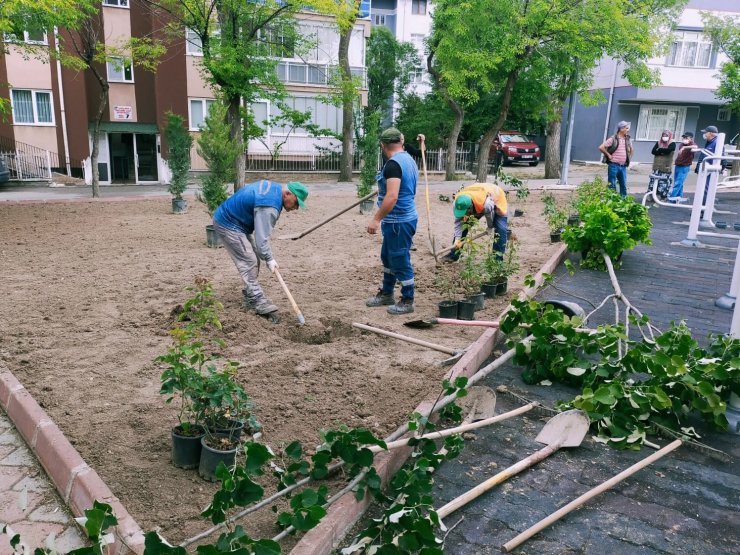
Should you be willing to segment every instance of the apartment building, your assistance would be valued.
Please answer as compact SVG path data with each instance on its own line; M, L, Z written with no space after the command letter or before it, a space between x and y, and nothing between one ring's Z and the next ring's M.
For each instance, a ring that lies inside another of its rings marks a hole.
M601 158L597 148L607 136L613 134L617 123L622 120L631 122L631 135L635 149L634 161L644 163L653 162L652 148L665 129L669 129L678 140L684 131L694 132L698 143L703 144L700 131L709 125L714 125L730 139L740 131L740 118L723 105L723 101L715 96L719 83L717 75L726 57L711 43L703 32L702 11L740 15L740 2L728 2L724 0L689 0L674 34L674 41L668 53L650 60L649 66L659 71L662 83L653 89L641 89L631 86L621 75L625 67L619 60L603 59L595 75L594 89L600 89L607 101L597 106L587 107L579 103L576 108L571 159L593 161Z
M169 173L163 154L162 135L168 110L184 116L192 133L197 136L214 101L214 91L204 82L199 68L202 58L200 46L193 34L183 30L182 40L169 43L167 51L154 74L116 60L101 68L110 83L109 97L101 128L98 166L101 184L134 183L168 183ZM27 57L10 42L6 54L0 54L0 97L10 100L12 116L0 122L0 151L12 151L20 159L45 151L55 172L81 174L89 184L92 174L90 164L91 140L90 129L99 105L100 89L91 72L78 72L65 68L50 58ZM337 64L339 35L332 17L302 11L298 16L301 32L312 38L314 46L308 54L284 50L276 71L289 93L288 104L295 109L312 111L313 123L336 132L341 132L341 110L323 100L332 92L327 76L331 67ZM140 0L103 0L97 23L101 25L106 44L119 44L130 37L160 36L159 22ZM295 156L312 156L318 146L331 149L341 142L325 138L312 138L302 129L267 128L261 140L252 140L248 146L250 153L269 152L275 142L280 142L282 154ZM365 43L370 30L369 0L363 0L363 16L354 27L350 44L350 62L353 73L365 79ZM50 48L57 47L54 33L27 33L12 39ZM279 110L266 100L250 106L260 122ZM193 170L206 168L194 151ZM366 85L361 90L365 102L367 93Z

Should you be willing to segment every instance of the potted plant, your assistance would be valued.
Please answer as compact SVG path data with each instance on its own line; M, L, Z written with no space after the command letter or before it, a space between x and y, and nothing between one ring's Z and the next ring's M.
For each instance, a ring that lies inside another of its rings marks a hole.
M460 281L467 301L473 302L473 311L484 309L485 301L485 294L481 291L482 275L482 267L479 257L479 251L480 247L472 240L474 233L474 229L468 229L468 233L463 242L460 269ZM468 305L459 304L458 309L458 313L462 313L461 319L473 319L466 317L470 315Z
M566 214L563 210L556 206L551 211L546 214L548 225L550 232L550 239L552 243L560 242L561 235L566 223Z
M491 282L496 284L496 295L502 295L506 293L508 286L508 279L519 270L519 266L516 243L512 241L508 241L505 254L499 260L499 264L491 264L491 271L488 277Z
M371 194L376 183L379 151L378 146L379 142L380 120L381 114L378 110L365 115L365 134L360 141L360 147L362 162L359 179L357 186L357 196L361 199ZM361 214L369 214L373 212L374 199L366 199L361 202L359 207Z
M171 175L168 191L173 195L172 202L173 213L179 214L187 212L187 202L182 196L186 189L190 167L190 152L193 140L185 125L183 116L168 111L166 125L164 130L167 143L167 161Z
M236 182L235 167L235 159L242 154L238 146L231 141L229 131L229 126L226 120L226 109L222 102L215 102L211 107L203 129L197 140L199 155L204 159L209 171L201 180L201 191L198 197L206 206L211 217L218 206L228 198L227 184ZM206 226L206 237L208 246L214 248L222 246L211 224Z
M492 248L496 241L496 237L494 237L483 261L483 282L481 288L487 298L495 298L498 286L498 282L503 274L504 263L503 256Z
M438 270L435 279L435 285L443 296L443 300L438 303L439 317L456 319L458 316L458 303L455 299L456 283L451 271L447 265Z

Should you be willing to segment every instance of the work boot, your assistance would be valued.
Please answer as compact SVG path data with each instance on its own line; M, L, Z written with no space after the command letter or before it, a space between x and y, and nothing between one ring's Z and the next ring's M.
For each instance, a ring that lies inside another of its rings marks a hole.
M273 313L278 311L278 307L270 302L266 297L256 301L254 308L255 312L259 315L265 315Z
M245 295L243 299L242 305L244 309L249 310L254 310L257 303L257 302L256 298L251 298Z
M394 305L395 301L394 298L393 293L385 293L382 289L377 292L375 296L369 298L366 302L366 306L371 307L376 307L383 306Z
M443 263L448 264L457 262L458 258L450 254L448 254L441 258Z
M387 312L392 315L397 315L413 313L414 312L413 299L405 298L401 298L397 303L392 306L388 306Z

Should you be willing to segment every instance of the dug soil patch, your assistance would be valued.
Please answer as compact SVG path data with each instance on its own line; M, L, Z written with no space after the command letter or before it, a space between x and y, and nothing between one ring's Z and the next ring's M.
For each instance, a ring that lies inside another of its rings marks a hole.
M366 323L461 350L480 336L482 329L445 326L413 331L402 326L402 321L435 316L440 296L434 288L435 265L429 250L422 194L418 200L421 217L413 256L417 285L416 313L405 317L392 317L382 308L365 308L365 299L377 290L381 275L379 256L381 237L366 234L368 218L354 209L299 241L277 240L278 235L300 232L356 200L349 192L316 192L309 197L309 210L283 213L274 235L273 248L284 278L307 321L300 329L276 279L263 267L261 280L270 298L279 306L281 319L276 324L242 310L240 278L224 249L207 249L204 228L210 220L203 206L191 200L188 214L172 215L169 198L120 202L82 202L51 204L0 204L0 282L4 285L0 305L0 357L45 409L146 531L157 528L174 544L209 527L199 515L217 487L170 464L170 429L176 422L176 411L158 394L160 370L151 361L167 350L174 311L188 296L186 289L197 275L211 278L224 308L221 316L228 357L242 363L239 377L256 404L256 415L264 426L264 438L275 450L297 438L309 449L319 443L318 430L336 425L365 426L382 437L395 430L422 399L437 394L446 369L435 364L447 355L351 328L352 322ZM536 272L553 252L536 192L527 202L509 201L526 209L526 217L509 219L519 245L521 270L505 298L490 299L478 319L493 319L520 288L523 275ZM438 244L450 245L453 206L434 197L432 221ZM277 533L271 511L262 511L248 525L264 538Z

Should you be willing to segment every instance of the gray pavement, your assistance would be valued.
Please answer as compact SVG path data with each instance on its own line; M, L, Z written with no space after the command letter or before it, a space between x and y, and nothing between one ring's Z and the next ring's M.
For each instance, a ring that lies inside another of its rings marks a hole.
M30 547L29 554L37 547L53 548L62 554L87 544L71 515L23 439L19 435L4 411L0 407L0 529L7 524L14 534L20 534L22 543ZM0 555L6 555L12 553L7 535L0 534Z
M707 433L702 441L731 455L732 463L722 462L685 446L624 481L523 544L514 553L547 555L562 554L675 554L712 555L740 553L740 469L735 462L740 455L740 435ZM687 227L674 222L688 219L688 211L658 206L650 209L654 225L652 246L641 246L623 255L623 265L617 274L624 294L662 330L672 320L684 319L703 343L708 332L728 333L732 313L714 307L714 299L728 290L736 253L726 250L728 242L711 241L716 248L690 248L676 245L686 235ZM618 451L596 443L588 436L580 448L562 451L497 487L446 519L448 528L464 517L446 539L445 554L499 554L501 545L558 508L653 452L649 447L637 452ZM477 440L469 443L458 460L445 463L437 475L439 505L444 503L541 447L533 440L547 418L540 415L509 420L499 425L476 431ZM578 269L571 278L561 265L556 274L555 287L542 291L539 297L576 301L590 311L590 303L598 303L612 290L606 273ZM559 399L574 398L578 390L557 384L548 387L527 385L520 379L520 370L510 365L491 374L484 383L492 388L502 385L523 396L551 407ZM510 395L500 394L496 412L503 412L522 404ZM740 195L722 196L722 203L734 211L740 211ZM591 325L613 320L613 310L604 309L592 318ZM729 215L727 220L740 223L740 215ZM578 297L569 296L562 291L574 292ZM670 441L659 439L661 446Z

